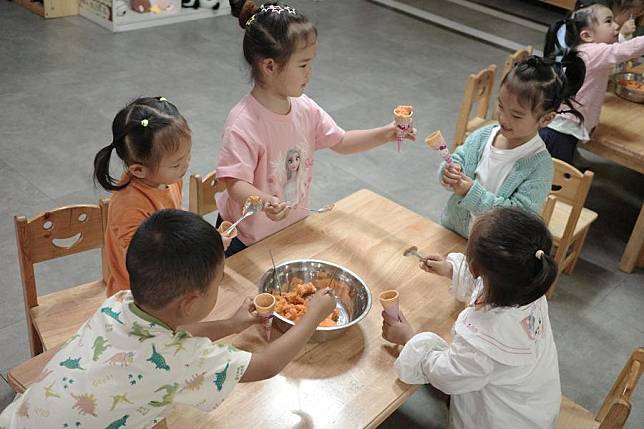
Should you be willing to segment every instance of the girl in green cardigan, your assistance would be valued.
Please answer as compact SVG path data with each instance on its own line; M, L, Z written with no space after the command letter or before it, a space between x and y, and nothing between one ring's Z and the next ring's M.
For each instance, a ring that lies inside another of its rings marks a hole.
M551 187L554 170L552 159L538 133L539 129L548 125L557 113L562 113L560 107L565 103L566 107L574 105L574 96L584 81L585 67L583 61L573 52L569 52L560 63L532 56L517 64L502 81L498 97L499 123L481 128L472 133L452 156L453 165L442 164L439 173L441 184L453 192L441 217L441 224L467 238L471 224L476 216L497 207L520 207L539 214ZM580 115L574 108L568 108L567 112Z

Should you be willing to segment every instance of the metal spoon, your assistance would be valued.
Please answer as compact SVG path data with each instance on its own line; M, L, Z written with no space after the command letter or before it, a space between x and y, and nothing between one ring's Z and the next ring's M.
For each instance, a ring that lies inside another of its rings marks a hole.
M253 202L249 197L245 202L242 211L242 216L227 229L224 233L226 235L230 234L240 222L246 218L255 214L263 208L263 202L261 199L257 202Z
M289 207L290 209L303 210L307 210L311 212L320 213L324 213L330 211L334 209L335 204L328 204L318 209L314 209L303 207Z
M406 256L415 256L421 261L426 263L427 258L418 252L418 248L415 246L411 246L404 251L403 255Z

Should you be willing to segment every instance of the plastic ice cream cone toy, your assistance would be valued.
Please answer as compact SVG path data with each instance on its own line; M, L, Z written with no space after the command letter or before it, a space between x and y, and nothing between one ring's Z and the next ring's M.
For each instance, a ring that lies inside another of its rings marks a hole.
M227 221L223 221L217 229L218 231L222 236L226 235L225 232L228 229L232 226L232 222ZM236 226L232 231L232 232L227 235L227 237L232 239L236 237L238 233Z
M445 162L452 165L452 159L450 154L446 143L442 135L441 131L435 131L426 137L425 142L431 148L438 151Z
M391 317L397 320L400 320L399 311L399 292L395 290L387 290L380 293L379 298L380 302L383 307L384 311Z
M273 314L276 303L276 299L272 294L268 293L264 293L257 295L254 299L254 304L257 312L262 321L265 330L266 336L267 341L270 341L272 324L273 318Z

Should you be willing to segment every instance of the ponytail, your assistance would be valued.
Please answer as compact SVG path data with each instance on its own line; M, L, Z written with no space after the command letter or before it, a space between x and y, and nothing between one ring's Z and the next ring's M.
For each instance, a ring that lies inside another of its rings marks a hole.
M594 9L597 6L607 6L600 1L594 0L581 0L576 2L574 10L568 13L565 18L557 21L550 26L546 34L544 49L544 57L553 57L560 60L566 51L575 48L582 43L580 34L583 29L595 22Z
M111 176L109 169L112 150L115 148L113 143L110 144L102 148L96 155L94 159L94 181L95 185L98 184L106 190L111 191L117 191L126 187L129 182L122 184L118 184L119 181Z
M556 279L558 272L558 265L549 251L542 251L542 252L540 257L535 256L536 263L536 273L528 289L530 293L523 297L523 304L518 305L524 305L534 301L543 295L546 294Z

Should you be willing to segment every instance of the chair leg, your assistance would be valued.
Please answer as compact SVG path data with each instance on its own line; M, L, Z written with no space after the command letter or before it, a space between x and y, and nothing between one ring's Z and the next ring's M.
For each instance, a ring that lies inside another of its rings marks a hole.
M588 226L573 244L571 251L574 256L570 263L563 271L567 274L572 274L576 266L577 261L580 255L588 233L589 228Z
M33 357L42 353L43 353L44 349L43 345L38 333L31 320L27 320L28 328L28 332L30 340L30 348L32 356Z

